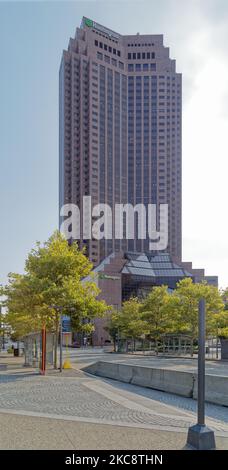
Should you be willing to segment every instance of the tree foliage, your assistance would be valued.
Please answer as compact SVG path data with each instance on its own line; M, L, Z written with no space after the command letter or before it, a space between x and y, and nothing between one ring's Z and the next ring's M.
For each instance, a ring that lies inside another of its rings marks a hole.
M167 286L158 286L154 287L142 303L140 307L140 312L144 321L146 321L147 328L149 332L151 338L156 339L160 338L161 335L166 333L172 330L173 320L173 312L171 308L171 304L172 304L170 295L168 292Z
M89 320L102 315L106 312L107 306L104 301L98 301L97 297L100 291L94 282L82 282L82 279L90 274L93 265L75 243L70 246L65 238L59 232L55 232L43 245L37 243L35 248L29 254L25 264L25 274L21 275L13 273L9 274L9 281L7 285L1 288L1 295L5 297L3 303L7 309L6 320L15 334L19 337L31 332L40 330L43 325L50 331L54 331L58 334L60 314L69 315L71 319L73 326L82 329L93 330L93 324Z
M206 325L208 334L215 334L214 321L214 315L223 312L224 305L220 294L217 288L209 285L205 282L199 283L193 283L192 278L185 278L178 283L175 291L174 291L176 306L176 320L180 332L184 332L189 334L195 339L198 335L198 309L199 301L202 297L206 302Z
M153 287L151 291L144 300L140 302L137 298L131 299L123 304L122 312L113 312L109 326L109 330L113 337L118 334L123 338L138 338L144 335L156 341L164 334L187 334L194 339L198 337L198 307L200 298L204 298L206 302L206 325L208 334L226 333L226 327L228 335L228 314L224 310L224 303L221 295L217 288L206 283L193 283L192 278L185 278L178 283L176 289L170 292L166 286L161 286Z

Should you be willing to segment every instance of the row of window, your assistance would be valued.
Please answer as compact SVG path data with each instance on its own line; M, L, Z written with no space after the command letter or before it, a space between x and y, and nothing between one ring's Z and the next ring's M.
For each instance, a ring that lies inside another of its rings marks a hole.
M102 42L97 42L99 41L95 40L94 43L96 47L100 47L101 49L105 49L104 50L114 54L115 55L119 56L120 58L121 54L120 50L115 49L117 48L112 48L112 47L107 45Z
M147 63L145 64L128 64L128 71L132 71L130 72L137 71L147 71L151 70L152 71L156 71L156 63L147 64Z
M118 41L111 37L110 36L108 37L105 35L101 33L96 30L93 29L92 31L96 34L117 44L118 44Z
M132 60L141 59L155 59L155 52L145 52L141 53L140 52L136 53L128 53L128 59L134 59Z
M128 47L133 47L133 46L137 47L141 47L142 45L142 47L147 46L145 47L150 46L154 46L154 43L140 43L142 44L138 43L138 44L136 43L134 44L128 44Z
M124 68L124 63L120 61L116 61L118 60L112 57L111 59L109 56L105 55L103 57L103 54L99 52L97 52L97 57L99 60L103 60L104 57L104 61L109 64L111 63L112 65L117 67L118 64L118 66L122 71Z

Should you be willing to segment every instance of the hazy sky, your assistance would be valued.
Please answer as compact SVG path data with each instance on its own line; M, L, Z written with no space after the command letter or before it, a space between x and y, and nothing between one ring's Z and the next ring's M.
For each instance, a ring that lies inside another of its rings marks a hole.
M0 157L1 161L0 182L1 223L0 240L0 274L1 282L6 280L7 273L11 271L23 271L24 259L36 240L44 241L57 226L58 216L58 73L62 50L67 48L69 37L73 36L84 15L123 34L164 33L164 44L170 47L170 55L177 60L177 71L183 73L183 259L193 261L194 267L204 267L208 275L218 274L221 287L228 285L228 213L227 209L228 173L228 0L141 0L72 1L4 2L0 1Z

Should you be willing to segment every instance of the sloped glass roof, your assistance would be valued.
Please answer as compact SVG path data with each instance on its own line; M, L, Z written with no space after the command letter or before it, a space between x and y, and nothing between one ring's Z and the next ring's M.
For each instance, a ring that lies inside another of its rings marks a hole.
M158 277L162 277L166 278L171 277L177 277L179 278L188 276L189 277L193 276L185 270L180 266L173 262L171 256L167 253L160 253L154 254L148 253L136 253L128 252L124 254L127 261L122 271L123 274L130 274L134 276L145 276L153 278Z
M171 256L167 253L155 253L157 254L147 253L127 252L123 254L123 261L125 258L126 262L121 272L121 273L131 275L138 278L143 277L151 278L152 281L156 280L156 277L160 278L164 278L164 283L166 278L173 278L192 277L192 275L180 266L173 262ZM103 260L97 267L92 270L99 276L99 273L104 271L107 264L110 264L115 257L115 253L112 253ZM83 281L91 280L91 276L89 275Z

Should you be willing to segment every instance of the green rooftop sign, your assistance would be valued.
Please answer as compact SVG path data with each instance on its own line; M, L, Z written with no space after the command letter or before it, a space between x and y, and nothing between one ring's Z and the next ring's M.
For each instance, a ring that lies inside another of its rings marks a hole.
M86 18L85 19L85 25L89 27L93 27L93 20Z
M86 26L90 28L93 28L103 33L107 34L110 38L114 38L118 40L120 36L119 34L99 24L88 18L84 17L82 22L83 26Z

